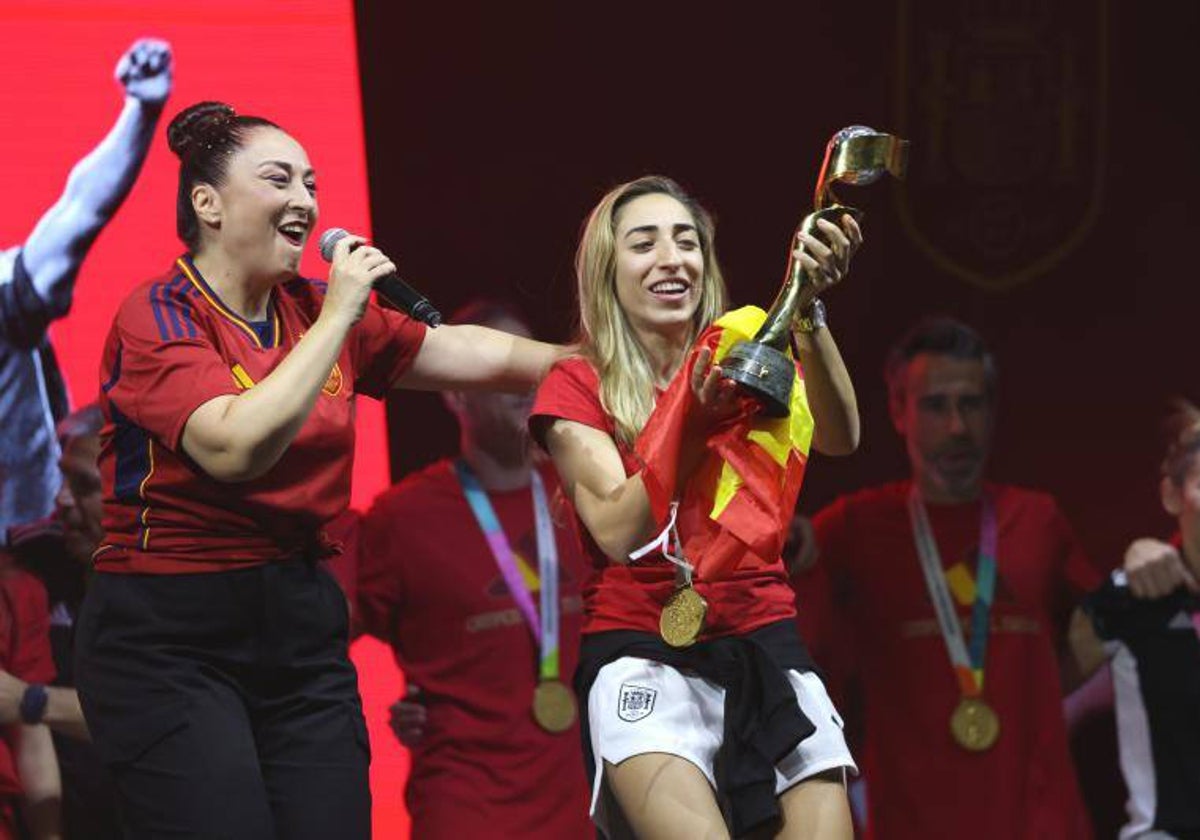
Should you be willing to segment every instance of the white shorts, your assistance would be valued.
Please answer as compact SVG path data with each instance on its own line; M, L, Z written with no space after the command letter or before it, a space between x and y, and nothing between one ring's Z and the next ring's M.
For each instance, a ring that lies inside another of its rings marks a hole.
M595 767L591 816L603 831L606 824L601 794L604 762L616 765L630 757L648 753L666 753L684 758L699 768L716 791L714 760L723 739L724 688L704 678L655 661L625 656L601 668L588 697L588 721ZM817 674L792 670L787 672L800 708L817 729L776 765L776 792L777 796L806 778L840 767L858 774L843 735L843 723Z

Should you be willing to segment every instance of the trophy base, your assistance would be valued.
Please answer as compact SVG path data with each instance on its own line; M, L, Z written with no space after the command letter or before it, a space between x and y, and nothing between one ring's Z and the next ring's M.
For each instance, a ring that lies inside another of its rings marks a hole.
M789 356L767 345L752 341L742 341L733 347L720 363L722 374L737 383L752 394L762 405L764 415L772 417L784 417L789 414L792 388L795 375L795 364Z

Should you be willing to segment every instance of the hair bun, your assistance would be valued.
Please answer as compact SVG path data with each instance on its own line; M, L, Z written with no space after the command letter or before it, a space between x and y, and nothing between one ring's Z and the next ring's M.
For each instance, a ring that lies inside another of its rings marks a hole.
M167 140L169 149L181 159L187 158L200 144L211 143L226 133L236 117L236 113L232 107L225 103L213 101L204 101L190 106L176 115L167 127Z

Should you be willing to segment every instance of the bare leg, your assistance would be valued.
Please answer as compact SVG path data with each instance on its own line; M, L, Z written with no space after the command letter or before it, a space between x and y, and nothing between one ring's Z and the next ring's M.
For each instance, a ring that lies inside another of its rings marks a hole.
M807 779L784 792L779 799L783 819L781 828L776 837L788 840L853 840L853 825L844 780L844 770L836 769Z
M618 765L605 762L605 778L630 828L638 840L727 840L729 834L712 789L706 777L694 764L680 757L662 753L648 753L627 759Z

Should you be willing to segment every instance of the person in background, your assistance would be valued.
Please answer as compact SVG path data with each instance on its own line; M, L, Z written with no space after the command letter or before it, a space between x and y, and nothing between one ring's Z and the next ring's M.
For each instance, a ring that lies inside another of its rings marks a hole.
M0 251L0 537L9 526L33 522L51 514L59 485L58 456L55 423L67 414L67 396L47 333L50 323L66 315L71 305L75 280L89 249L103 227L111 220L136 181L172 84L172 58L169 44L151 38L136 41L121 57L114 72L125 93L124 105L116 122L101 142L71 170L62 196L39 220L23 243Z
M0 840L16 840L27 837L42 840L61 837L61 782L51 732L43 720L49 698L45 687L55 676L48 635L49 611L45 589L33 575L19 568L10 552L0 546L0 719ZM26 685L36 686L32 691L23 690Z
M885 369L892 423L906 446L911 477L840 498L815 515L816 565L794 578L802 632L813 642L815 659L829 675L839 704L860 712L869 829L878 840L941 837L1074 839L1091 835L1069 751L1061 695L1079 680L1077 664L1067 651L1068 630L1086 620L1076 604L1099 580L1054 499L1047 494L985 480L996 409L995 362L980 336L962 322L938 317L918 323L891 349Z
M414 840L450 840L484 836L561 840L589 835L588 792L573 705L554 708L552 694L574 671L577 659L585 565L573 519L563 513L554 469L534 461L525 429L533 395L450 391L442 396L460 431L460 454L425 467L380 495L362 519L357 580L358 619L366 631L390 645L408 683L408 694L393 709L393 728L413 753L406 795ZM531 334L525 321L510 305L478 299L451 316L451 324L478 324L522 336Z
M115 840L122 837L117 806L117 790L89 737L74 685L72 650L75 623L91 569L91 559L102 538L101 516L102 512L101 481L97 460L102 416L98 405L91 404L74 412L58 424L62 481L56 500L56 512L49 518L9 529L9 544L20 565L37 576L46 587L50 606L50 640L57 677L46 688L48 699L42 721L52 730L62 780L62 818L65 840ZM31 687L10 675L0 673L0 697L22 697Z
M1126 803L1128 818L1119 838L1182 838L1200 836L1200 597L1180 580L1170 590L1158 595L1134 592L1127 571L1116 571L1085 603L1091 621L1074 639L1080 661L1097 668L1106 659L1111 662L1121 768L1129 794ZM1200 409L1181 400L1169 421L1169 443L1161 468L1160 497L1165 512L1175 519L1180 535L1179 553L1185 572L1193 579L1200 574Z

